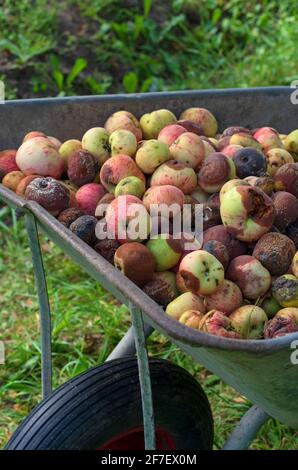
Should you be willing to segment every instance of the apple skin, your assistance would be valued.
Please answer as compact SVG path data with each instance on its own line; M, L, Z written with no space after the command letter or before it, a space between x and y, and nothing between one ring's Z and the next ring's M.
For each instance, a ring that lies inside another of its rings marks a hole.
M185 128L187 132L191 132L196 134L201 137L205 137L205 134L203 129L202 126L195 122L191 120L183 119L177 121L177 125L179 125Z
M169 160L168 162L164 163L157 168L152 175L151 180L151 186L171 185L179 188L186 195L190 194L194 191L197 186L197 176L193 168L190 168L185 165L174 160Z
M272 339L276 338L292 333L298 332L298 308L286 308L281 310L270 320L266 324L264 330L264 339ZM285 313L286 310L292 311L290 312Z
M236 239L233 235L228 232L227 228L223 225L216 225L206 230L203 234L203 238L204 244L211 240L215 240L220 242L224 244L227 248L230 260L231 260L238 256L243 255L247 253L247 246L242 241Z
M264 299L263 303L262 301L261 307L265 312L267 316L269 319L273 318L276 314L281 308L281 306L273 296L271 296L269 297Z
M105 128L101 127L95 127L86 131L82 138L82 148L87 151L91 153L97 160L100 166L110 157L109 135Z
M177 320L179 320L181 316L185 311L194 310L199 311L204 314L206 310L204 304L203 300L201 297L194 294L190 292L187 292L180 295L175 299L169 303L166 309L166 314Z
M203 190L200 186L196 186L196 187L194 190L191 194L191 196L196 202L201 203L207 202L208 199L210 195L204 191Z
M68 140L63 143L62 144L59 149L59 153L63 159L64 161L65 169L67 172L68 164L68 160L70 156L78 150L82 149L82 142L76 139L71 139L69 140Z
M245 132L239 132L232 135L229 142L229 145L239 145L243 147L251 147L255 148L259 150L262 150L262 145L251 135Z
M273 281L272 286L272 294L282 307L293 307L298 308L298 278L291 274L285 274L280 276Z
M271 276L269 271L254 257L247 255L243 255L233 259L228 268L226 274L226 278L236 283L241 290L244 297L250 300L254 300L263 295L268 291L271 285Z
M187 326L198 330L201 322L203 318L203 314L200 311L196 310L188 310L183 313L179 319L179 322Z
M294 242L296 249L298 249L298 218L295 222L288 227L286 233L289 238Z
M170 145L169 149L172 159L198 171L203 163L205 156L205 148L203 142L199 136L193 133L189 132L184 132Z
M266 174L267 164L266 158L262 151L256 149L252 147L245 147L236 152L233 158L234 163L236 168L236 173L239 178L243 179L250 176L263 176Z
M55 137L51 136L47 136L47 137L52 144L53 144L55 148L59 151L62 144L62 142L58 139Z
M135 155L137 148L137 140L135 136L131 131L124 129L118 129L111 134L108 139L108 145L105 145L109 151L109 145L111 150L111 157L119 154L124 154L128 155L132 157Z
M160 109L149 113L144 114L140 119L140 124L144 138L147 139L157 139L160 132L163 128L171 124L176 124L177 120L174 114L170 110L164 109Z
M25 178L25 176L21 171L18 170L14 171L13 171L6 174L2 180L2 185L15 192L16 192L16 190L21 181Z
M211 254L203 250L196 250L184 256L179 266L179 270L177 276L177 284L179 289L179 284L188 291L190 291L198 295L207 295L212 294L217 291L223 282L224 278L224 269L221 263Z
M235 187L240 186L248 186L250 185L249 182L244 180L235 178L228 181L223 185L219 193L219 197L221 202L223 198L226 193Z
M283 308L278 311L276 315L277 316L279 317L290 318L294 319L298 326L298 308L296 307L286 307L288 308Z
M292 194L298 199L298 163L287 163L279 168L274 177L275 181L275 191L284 191L288 192Z
M277 131L276 130L269 127L261 127L263 128L259 128L254 134L253 137L261 144L262 148L265 152L274 148L282 148L284 147Z
M138 142L142 139L142 133L139 121L133 114L127 111L121 110L114 113L109 117L105 123L104 127L108 133L108 134L112 134L115 130L123 129L131 131L135 136Z
M144 181L137 177L133 176L129 176L127 177L122 179L117 185L115 189L115 197L117 197L121 195L128 195L130 194L140 198L142 198L143 195L145 191L145 185Z
M223 266L225 270L227 269L229 262L229 256L227 247L222 243L216 240L211 240L204 244L203 245L202 249L210 253L218 259L218 260Z
M160 165L164 163L170 159L170 154L168 145L162 141L154 139L150 139L142 142L138 147L135 158L136 163L141 170L146 174L152 174Z
M86 214L76 207L71 207L64 210L59 214L58 219L61 224L68 228L69 228L72 223L80 217Z
M99 167L98 162L92 154L85 150L78 150L72 154L71 154L68 160L68 167L67 174L70 181L74 184L79 187L89 183L95 182L96 178L98 174Z
M197 107L189 108L182 112L179 119L182 120L187 120L192 121L200 126L203 130L204 134L208 137L215 137L218 129L218 125L216 119L212 113L208 110L204 108Z
M179 296L179 292L176 285L176 278L175 274L171 271L164 271L162 272L154 272L153 276L151 281L144 286L143 291L157 303L165 308L171 302Z
M77 203L77 207L87 214L93 216L95 215L95 211L99 200L103 197L106 192L102 185L95 183L90 183L85 185L84 185L76 192L75 197Z
M276 227L282 232L298 220L298 200L293 194L283 191L279 191L276 193L274 193L273 197L272 197L276 214L274 222L275 227Z
M151 252L143 243L133 242L122 244L116 251L114 257L114 263L117 268L118 269L138 286L141 287L152 280L155 267L155 262Z
M1 182L5 175L14 171L19 171L20 169L17 164L16 160L17 150L11 149L7 149L9 150L0 151L0 182Z
M150 230L150 217L140 199L131 195L124 195L116 198L108 205L105 218L106 218L107 228L108 233L110 233L110 237L114 236L120 243L124 243L128 241L140 241L146 239ZM140 220L140 233L141 237L136 239L132 239L129 232L129 225L137 220Z
M222 137L231 136L235 134L236 133L242 132L244 133L251 134L251 130L246 127L240 126L229 126L223 131L222 136Z
M147 210L150 211L152 205L164 205L168 207L173 206L174 211L172 216L175 216L182 209L184 202L184 194L180 189L175 186L171 185L164 185L162 186L153 186L147 189L147 190L143 196L143 203ZM161 213L162 216L162 210ZM150 215L153 216L153 214Z
M224 195L221 200L220 211L222 220L224 225L230 233L240 240L248 243L256 241L263 235L270 230L274 222L275 214L273 201L264 192L257 188L250 186L238 186L233 188Z
M20 196L24 196L27 186L35 179L41 177L38 175L30 175L23 178L22 179L19 183L15 190L16 194Z
M100 179L101 183L107 191L114 193L116 187L119 182L124 178L131 176L135 176L141 179L145 184L145 177L141 170L138 167L135 162L130 156L123 154L119 154L119 155L109 158L102 166L100 170Z
M232 326L235 331L240 334L243 339L259 339L263 337L264 326L268 319L266 314L263 309L255 305L245 305L233 311L229 317L231 321Z
M61 178L64 170L64 161L56 148L47 138L41 137L36 137L28 140L19 147L16 156L16 163L20 170L27 176L33 174L37 174L41 176L51 177L58 180Z
M24 174L19 170L14 170L16 171L11 171L5 175L2 181L3 186L4 186L14 192L16 192L16 190L21 181L25 178L26 178Z
M90 246L94 246L96 242L96 236L95 232L97 223L98 222L96 218L92 216L84 215L79 217L73 222L70 224L69 228L74 234Z
M187 132L186 128L181 125L177 124L171 124L166 126L160 131L160 132L158 136L158 140L163 142L169 146L175 141L179 138L180 135L186 132Z
M216 292L212 294L205 297L204 301L207 311L214 310L212 309L219 310L228 315L241 306L243 300L243 296L241 290L236 284L229 280L225 279L222 284Z
M207 157L204 161L200 170L198 174L198 183L201 188L207 193L212 194L219 191L226 182L231 179L235 178L236 174L235 166L232 159L228 158L222 153L218 152L214 152Z
M23 143L33 138L38 137L42 137L47 138L47 135L44 133L40 131L30 131L25 135L23 139Z
M278 276L287 273L296 250L294 242L288 237L280 233L270 232L261 237L258 241L253 251L253 256L260 261L265 268L274 276Z
M298 278L298 250L293 257L291 265L291 269L294 275Z
M295 129L284 138L284 143L286 150L290 151L288 152L298 153L298 129Z
M26 188L25 194L25 198L32 201L36 202L46 209L49 213L56 217L65 209L69 208L70 200L70 195L69 190L58 181L53 178L49 177L39 177L31 181Z
M173 239L173 237L167 234L161 234L149 240L146 245L152 253L155 260L157 272L164 271L168 270L174 267L178 262L181 256L183 248L182 244L180 240Z
M220 151L229 158L233 158L238 151L243 148L241 145L229 144Z
M267 173L271 176L275 176L275 175L280 167L281 168L284 164L293 163L295 162L293 157L292 156L287 150L280 148L274 148L266 152L267 169Z
M234 339L242 339L241 335L233 329L231 319L222 312L218 310L212 310L205 314L200 323L199 327L201 331L217 336Z

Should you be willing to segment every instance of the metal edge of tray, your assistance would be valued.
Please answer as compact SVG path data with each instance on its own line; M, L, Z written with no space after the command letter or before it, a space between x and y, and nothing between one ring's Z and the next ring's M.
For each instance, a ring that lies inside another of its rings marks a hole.
M117 94L95 95L69 96L65 97L43 98L22 99L10 100L6 101L4 105L13 106L31 104L35 105L44 104L61 104L99 101L105 103L117 102L122 100L128 103L141 100L147 102L157 101L159 103L164 100L186 98L190 100L196 97L205 97L232 96L240 95L238 96L249 96L258 94L267 96L276 95L287 92L293 92L295 88L288 86L272 86L270 87L258 87L236 88L206 89L194 90L190 89L186 90L166 91L142 93L133 93L127 94L121 93Z
M90 275L122 302L126 304L131 302L144 312L146 319L156 330L160 326L170 337L196 347L206 347L219 349L244 351L256 354L264 354L290 347L291 342L298 339L298 333L289 334L279 338L266 340L244 340L230 339L212 335L195 330L181 324L164 313L163 309L140 289L94 250L65 227L37 203L25 200L0 184L0 198L13 207L32 212L43 232L54 242L71 258L81 266Z
M167 108L174 111L177 115L187 107L197 106L209 108L216 116L222 128L237 125L258 127L262 125L273 126L275 122L279 122L280 131L284 133L290 131L290 123L296 118L297 109L290 100L293 88L286 86L282 87L262 87L238 89L213 89L146 93L132 94L96 95L76 97L44 98L6 101L0 108L3 112L3 117L0 121L2 140L2 147L15 148L22 143L19 137L34 129L47 129L47 133L56 137L63 141L72 138L80 138L91 127L103 124L107 117L119 109L125 109L132 112L138 117L151 110L162 108ZM12 121L15 127L11 127Z

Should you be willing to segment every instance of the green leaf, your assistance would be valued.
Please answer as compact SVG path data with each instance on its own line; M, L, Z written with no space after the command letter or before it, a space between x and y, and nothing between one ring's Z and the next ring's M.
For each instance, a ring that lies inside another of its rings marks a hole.
M91 77L87 77L85 81L87 85L90 89L93 94L104 94L110 86L112 82L111 78L109 77L104 78L102 81L97 81L95 78Z
M59 69L59 63L58 59L56 55L52 54L50 57L50 63L53 70L58 69Z
M18 57L20 56L20 51L18 47L10 41L5 39L1 40L0 41L0 50L6 50L10 52L12 54Z
M136 40L138 39L140 35L143 30L144 24L144 17L140 15L136 15L134 19L134 39Z
M144 93L148 91L153 81L152 77L147 79L142 83L141 89L140 87L140 92Z
M213 12L213 14L211 20L212 24L214 25L218 23L221 18L222 14L222 12L220 8L216 8Z
M152 0L144 0L143 5L144 16L147 17L149 14L151 10L152 4Z
M59 91L63 91L64 83L64 77L63 73L59 70L54 70L53 73L53 77L55 81Z
M113 30L115 31L121 40L122 42L126 42L128 33L129 33L129 27L127 23L119 23L113 22L115 23L112 23Z
M138 78L135 72L130 72L126 74L125 74L123 78L123 85L125 89L126 92L130 93L134 93L137 91L138 85Z
M73 66L71 71L68 76L66 82L68 87L70 87L74 81L87 66L88 64L87 60L84 58L78 58Z
M183 24L185 21L185 15L183 14L172 17L171 19L162 29L160 34L158 37L158 42L160 42L164 40L168 35L170 31L179 25Z

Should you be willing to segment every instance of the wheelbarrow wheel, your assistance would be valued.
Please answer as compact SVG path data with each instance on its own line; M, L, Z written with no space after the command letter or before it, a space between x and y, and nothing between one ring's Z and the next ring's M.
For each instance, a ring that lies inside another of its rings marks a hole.
M110 361L87 371L70 380L58 388L52 395L37 406L16 431L5 448L13 450L57 449L72 450L96 449L119 450L144 450L141 397L137 361L133 356ZM208 399L198 382L184 369L164 360L150 359L150 367L154 406L157 445L158 449L200 450L212 448L213 436L213 421Z

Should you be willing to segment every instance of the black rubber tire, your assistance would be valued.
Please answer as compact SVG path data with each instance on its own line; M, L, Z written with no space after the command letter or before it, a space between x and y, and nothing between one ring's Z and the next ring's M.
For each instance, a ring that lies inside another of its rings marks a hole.
M8 442L6 449L13 450L35 450L42 449L61 450L80 450L101 448L107 441L131 428L142 426L142 411L137 361L133 356L107 362L75 377L56 389L52 395L37 406L19 427ZM164 360L150 359L150 365L156 426L161 426L172 437L176 450L196 450L211 449L213 441L213 419L208 399L198 382L184 369Z

